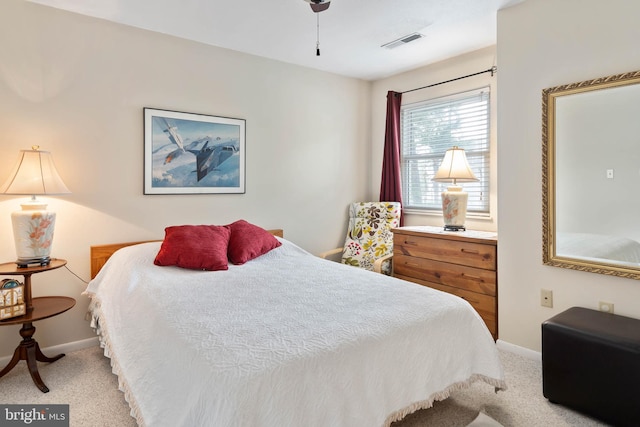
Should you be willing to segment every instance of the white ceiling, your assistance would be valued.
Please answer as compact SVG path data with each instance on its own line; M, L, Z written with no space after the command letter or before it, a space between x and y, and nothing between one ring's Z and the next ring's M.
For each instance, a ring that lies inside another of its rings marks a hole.
M329 9L316 15L305 0L28 0L36 3L221 47L361 79L374 80L491 45L496 43L496 12L500 9L524 0L332 0ZM380 47L384 44L417 31L426 37L392 50ZM321 56L316 56L317 17L319 17Z

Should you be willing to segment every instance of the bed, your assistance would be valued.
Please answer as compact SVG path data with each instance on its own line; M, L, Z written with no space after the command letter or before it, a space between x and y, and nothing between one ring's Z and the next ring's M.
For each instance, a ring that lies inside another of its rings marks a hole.
M127 243L92 247L92 279L87 288L94 326L133 415L139 426L308 426L357 427L386 426L419 409L431 407L434 401L446 399L451 392L482 380L497 390L506 388L499 356L493 338L477 313L463 299L419 285L316 257L282 237L282 230L270 231L278 246L240 265L230 264L225 271L205 271L153 264L164 248L162 241Z
M578 233L558 232L556 235L557 246L556 253L559 256L576 257L589 260L603 259L623 263L636 264L640 263L640 242L626 237L588 233Z

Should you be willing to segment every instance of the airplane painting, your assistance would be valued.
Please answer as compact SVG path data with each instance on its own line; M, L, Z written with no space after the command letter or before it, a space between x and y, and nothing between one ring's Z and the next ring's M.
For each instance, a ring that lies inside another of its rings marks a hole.
M145 194L237 193L244 193L244 160L245 120L235 119L145 108Z

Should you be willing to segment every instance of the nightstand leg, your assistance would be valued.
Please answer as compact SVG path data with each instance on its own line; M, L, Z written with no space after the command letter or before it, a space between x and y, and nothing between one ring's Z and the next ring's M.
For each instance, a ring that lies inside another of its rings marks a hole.
M0 373L0 377L2 377L13 369L21 359L20 355L21 357L20 347L17 347L11 360L10 361Z
M36 348L35 344L30 346L26 347L26 360L29 371L33 381L40 390L44 393L50 392L48 388L44 383L40 376L37 365L36 356Z
M48 362L50 363L60 359L61 358L66 355L64 353L56 355L57 356L52 357L48 357L43 354L40 349L39 345L36 341L35 344L35 358L37 361L44 362Z
M30 323L24 323L20 330L20 334L23 339L15 351L11 360L7 365L0 373L0 378L14 368L20 360L25 360L27 364L29 371L33 381L40 390L44 393L50 392L48 388L44 383L39 373L38 369L37 362L53 362L63 357L64 353L50 358L44 355L41 351L38 343L32 337L35 332L36 328Z

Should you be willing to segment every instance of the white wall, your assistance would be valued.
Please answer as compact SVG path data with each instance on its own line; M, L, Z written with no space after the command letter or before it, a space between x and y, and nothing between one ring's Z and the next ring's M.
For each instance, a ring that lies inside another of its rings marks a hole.
M559 232L592 233L630 238L640 241L640 227L628 227L636 221L640 212L640 197L636 196L640 181L640 102L640 85L634 85L563 96L556 99L555 122L556 156L556 227ZM607 177L607 170L613 170L613 179Z
M52 152L59 172L73 194L48 199L50 208L58 213L52 256L67 259L69 268L86 280L89 276L89 245L161 238L167 225L203 223L222 224L242 218L267 228L284 228L286 237L313 253L339 246L344 239L348 203L368 197L370 138L370 83L208 46L90 18L18 0L2 0L0 8L0 181L5 179L19 152L35 144ZM246 195L143 196L143 106L246 119ZM36 338L43 348L95 336L84 319L89 299L80 295L86 285L63 269L33 276L34 295L65 295L78 299L73 311L36 323ZM0 263L15 260L9 212L19 209L21 197L0 196ZM18 326L0 327L0 356L10 355L19 341Z
M371 199L378 200L381 180L382 159L384 145L386 110L386 95L389 90L402 92L486 70L496 65L496 50L495 45L374 82L372 86L372 128L371 181L370 186L372 190ZM489 86L491 93L490 121L491 149L490 210L492 215L488 218L479 218L469 215L465 224L469 229L495 231L497 227L497 117L496 110L498 89L496 76L489 73L476 76L421 90L403 94L402 103L404 105L479 88ZM441 214L430 215L426 214L405 213L405 225L428 225L439 226L444 224Z
M640 69L640 57L638 53L640 2L625 0L600 1L596 0L531 0L498 12L498 106L499 218L499 317L500 339L535 350L540 350L541 322L573 305L597 309L599 300L613 302L617 314L640 318L640 281L545 266L542 261L541 160L541 91L546 88ZM540 288L553 289L554 309L540 307ZM639 228L631 222L630 227Z

